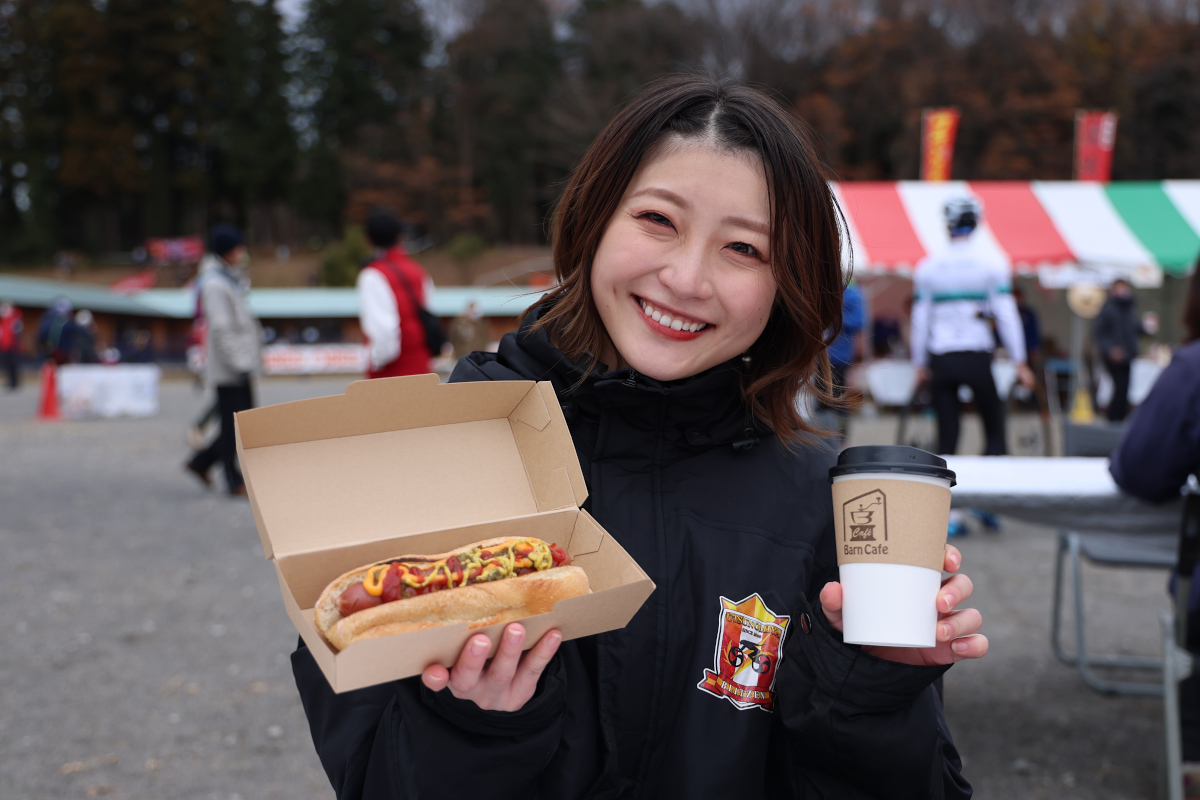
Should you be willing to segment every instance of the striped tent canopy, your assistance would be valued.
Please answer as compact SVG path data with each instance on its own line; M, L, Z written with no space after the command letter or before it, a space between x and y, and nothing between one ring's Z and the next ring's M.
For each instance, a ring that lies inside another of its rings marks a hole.
M948 237L941 210L948 199L970 194L984 207L984 220L974 235L979 244L1023 274L1038 274L1044 283L1065 285L1087 274L1105 281L1117 275L1132 278L1137 285L1152 286L1161 283L1162 274L1186 275L1200 254L1200 181L1128 182L899 182L841 182L832 186L846 216L855 272L908 274L923 257L948 245Z

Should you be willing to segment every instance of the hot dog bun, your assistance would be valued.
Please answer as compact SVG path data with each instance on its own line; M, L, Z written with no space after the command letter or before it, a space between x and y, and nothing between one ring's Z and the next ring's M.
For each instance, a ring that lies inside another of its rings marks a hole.
M443 590L386 603L342 617L337 601L343 591L356 582L361 582L372 564L349 572L330 583L318 600L314 611L316 627L332 646L341 650L358 640L380 637L449 624L466 622L471 629L547 612L561 599L590 592L586 573L578 566L561 566L524 575ZM497 547L512 539L505 538L482 541L440 554L402 556L387 561L437 561L475 547Z

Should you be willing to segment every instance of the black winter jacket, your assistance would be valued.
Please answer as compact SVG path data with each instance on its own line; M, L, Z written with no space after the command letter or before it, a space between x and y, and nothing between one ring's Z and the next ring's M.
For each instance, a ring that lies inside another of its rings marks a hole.
M809 447L791 451L749 419L740 397L736 360L689 379L664 385L627 369L594 373L572 392L582 373L539 333L527 334L529 319L521 333L505 335L498 354L475 353L460 362L451 380L551 380L557 390L589 487L588 511L629 551L658 587L625 629L562 644L531 701L517 713L492 712L423 687L417 678L334 696L303 644L293 656L294 672L319 756L340 799L450 797L533 798L961 798L971 796L933 684L947 668L899 665L871 657L830 629L816 599L823 584L837 577L827 453Z
M1102 360L1110 360L1109 351L1116 346L1123 350L1123 359L1121 363L1127 363L1137 356L1139 351L1139 337L1143 331L1138 317L1133 297L1124 299L1109 297L1104 304L1093 325L1093 333L1095 344Z
M1152 502L1161 502L1176 498L1190 475L1200 475L1200 339L1184 345L1177 350L1170 364L1158 378L1149 394L1136 411L1110 461L1109 469L1117 485L1125 491Z

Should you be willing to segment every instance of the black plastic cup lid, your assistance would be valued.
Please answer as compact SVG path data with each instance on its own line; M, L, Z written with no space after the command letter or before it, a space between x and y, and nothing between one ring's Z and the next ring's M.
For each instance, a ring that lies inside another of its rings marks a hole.
M943 458L917 448L897 445L877 445L847 448L839 455L837 465L830 469L829 479L848 474L890 472L927 476L949 480L951 486L956 485L956 474L947 467L947 463Z

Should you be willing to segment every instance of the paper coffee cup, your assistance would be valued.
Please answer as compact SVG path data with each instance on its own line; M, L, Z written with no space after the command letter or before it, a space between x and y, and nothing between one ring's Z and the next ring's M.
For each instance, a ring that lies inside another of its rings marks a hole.
M943 459L916 448L900 446L851 447L841 453L836 466L830 469L840 578L843 594L843 640L848 643L868 645L935 647L938 613L935 600L940 587L954 475Z

